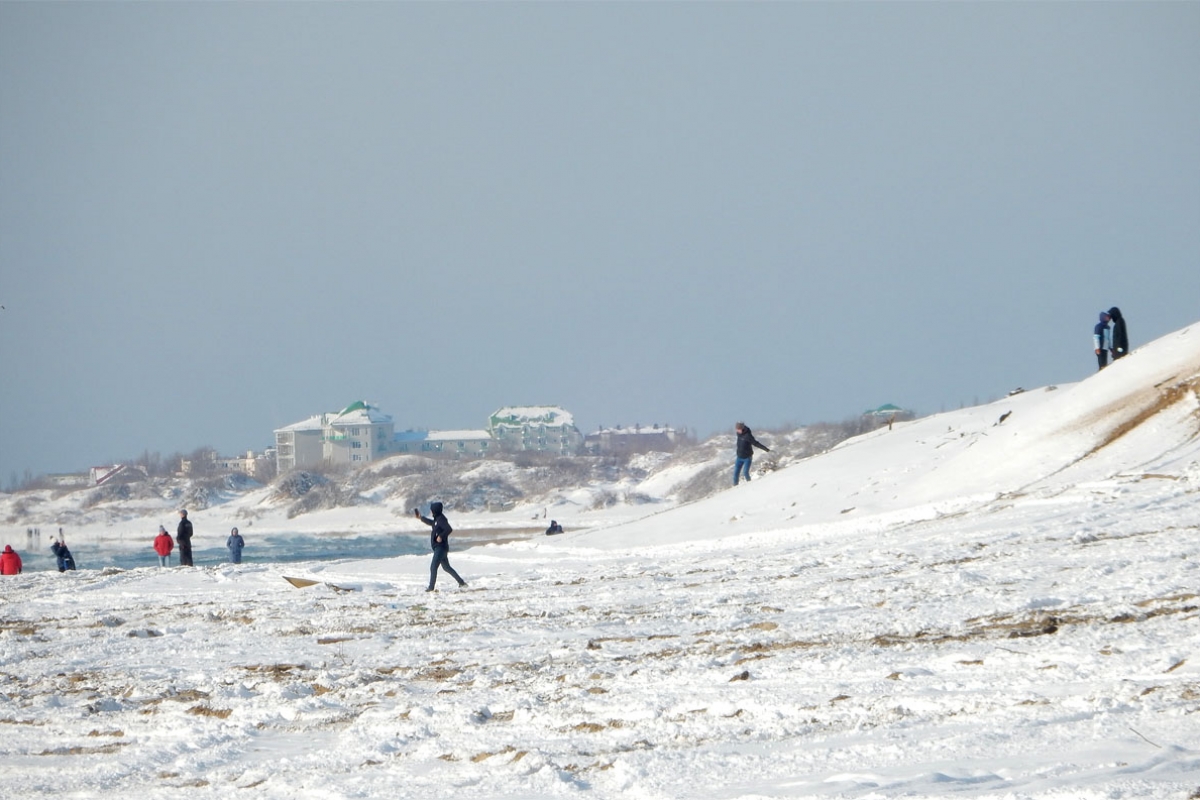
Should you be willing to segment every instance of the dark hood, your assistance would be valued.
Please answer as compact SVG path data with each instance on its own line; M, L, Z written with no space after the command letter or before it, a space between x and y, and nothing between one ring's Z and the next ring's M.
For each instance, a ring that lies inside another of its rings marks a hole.
M430 509L433 516L441 515L443 511L443 504L440 502L434 502L430 504Z
M1113 307L1109 309L1108 313L1113 320L1120 320L1123 318L1120 309L1116 307Z

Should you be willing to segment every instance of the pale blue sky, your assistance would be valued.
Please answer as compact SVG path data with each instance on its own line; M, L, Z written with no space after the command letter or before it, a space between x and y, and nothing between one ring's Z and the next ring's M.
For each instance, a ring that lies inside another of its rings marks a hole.
M888 401L926 413L999 397L1010 389L1079 380L1095 371L1089 332L1099 309L1121 305L1135 346L1200 317L1200 3L24 3L0 2L0 305L0 480L209 445L227 453L271 445L273 428L362 399L380 405L400 427L477 428L503 404L562 404L586 432L601 424L669 422L708 435L742 418L756 428L845 418Z

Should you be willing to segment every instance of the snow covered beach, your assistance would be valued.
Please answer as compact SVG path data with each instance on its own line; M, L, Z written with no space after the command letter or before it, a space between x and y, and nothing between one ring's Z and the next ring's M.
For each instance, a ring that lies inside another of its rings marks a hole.
M33 572L0 581L0 784L6 797L284 798L485 797L790 798L1188 798L1200 791L1200 399L1200 324L1157 340L1082 383L1027 391L995 403L895 425L694 504L618 508L565 520L569 533L454 551L451 560L471 585L463 592L443 578L433 596L423 593L428 554L329 563L213 565L196 568ZM391 512L348 508L288 521L264 509L249 532L337 530L376 536L399 525ZM456 538L474 528L529 526L531 508L502 517L455 515ZM284 575L319 581L298 590ZM104 535L84 528L72 543ZM214 529L225 510L205 511Z

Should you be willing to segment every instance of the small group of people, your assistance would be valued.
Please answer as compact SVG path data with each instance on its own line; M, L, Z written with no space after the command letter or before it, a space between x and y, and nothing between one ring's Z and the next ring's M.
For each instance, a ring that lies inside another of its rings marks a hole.
M549 525L545 532L545 535L553 535L560 534L564 532L563 526L555 520L551 520Z
M1113 362L1129 354L1129 346L1125 320L1119 308L1114 306L1107 311L1100 311L1098 323L1094 326L1093 337L1094 350L1098 363L1098 369L1102 370L1108 365L1110 354Z
M56 559L57 568L59 572L74 571L76 568L74 559L63 538L52 538L52 543L50 548ZM0 556L0 575L16 575L23 573L23 562L18 553L9 545L5 545L4 549Z
M161 567L169 567L171 554L177 541L179 546L179 566L193 566L191 541L193 536L193 526L187 515L186 509L179 510L180 520L174 541L164 527L160 525L158 533L154 540L153 545ZM237 527L233 527L226 541L226 546L230 553L230 562L236 564L241 563L245 542Z
M427 592L435 591L438 569L444 570L462 587L468 585L449 563L449 537L453 529L445 515L443 503L434 501L430 506L431 517L423 517L417 509L413 509L414 516L431 527L431 547L433 555ZM191 540L193 535L192 523L188 520L186 510L180 510L180 521L175 538L161 525L153 543L161 567L169 567L171 554L178 542L180 566L192 566ZM0 556L0 575L14 575L21 574L23 566L21 558L11 545L6 545ZM58 561L59 571L74 570L76 565L63 539L55 538L51 547ZM226 541L232 563L240 563L245 542L237 527L233 527ZM552 521L551 528L562 532L561 526Z
M152 545L162 567L169 567L172 555L177 543L179 550L179 562L181 566L193 566L191 541L193 536L193 528L185 510L179 510L180 520L174 539L161 524ZM66 544L60 529L60 536L53 538L50 549L55 557L59 572L74 571L76 567L74 558ZM10 545L6 545L0 556L0 575L16 575L22 572L23 566L20 556ZM237 527L233 527L225 543L230 553L230 561L235 564L241 563L245 542Z

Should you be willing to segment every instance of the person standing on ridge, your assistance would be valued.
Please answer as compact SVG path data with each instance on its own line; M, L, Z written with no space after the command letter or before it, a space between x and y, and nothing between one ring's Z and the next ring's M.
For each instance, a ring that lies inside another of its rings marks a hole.
M238 531L237 527L233 527L227 541L226 545L230 552L231 563L240 565L242 552L245 544L243 538Z
M19 575L23 570L22 562L18 553L14 551L11 545L5 545L3 552L0 556L0 575Z
M170 563L170 555L174 546L174 540L161 524L158 534L155 538L153 546L159 558L161 568L169 567Z
M1111 340L1112 358L1114 362L1130 353L1125 320L1119 308L1115 306L1109 309L1108 314L1112 321Z
M193 534L193 527L191 522L187 517L187 513L186 509L179 510L180 521L177 529L176 540L179 546L179 562L181 566L193 566L191 541Z
M753 456L753 448L756 447L766 452L770 452L769 448L757 441L750 428L742 422L738 422L735 427L737 438L735 467L733 477L733 486L738 485L740 474L744 473L745 480L750 482L750 472Z
M1094 349L1098 362L1098 369L1102 370L1107 366L1109 351L1112 345L1112 333L1109 313L1102 311L1099 315L1099 322L1094 326L1093 339Z
M430 569L430 579L426 592L434 592L439 566L452 576L460 587L465 587L466 583L451 566L448 560L449 546L448 538L453 530L443 512L443 504L436 501L430 504L432 519L420 515L419 510L414 508L414 516L427 525L431 526L431 546L433 553Z

